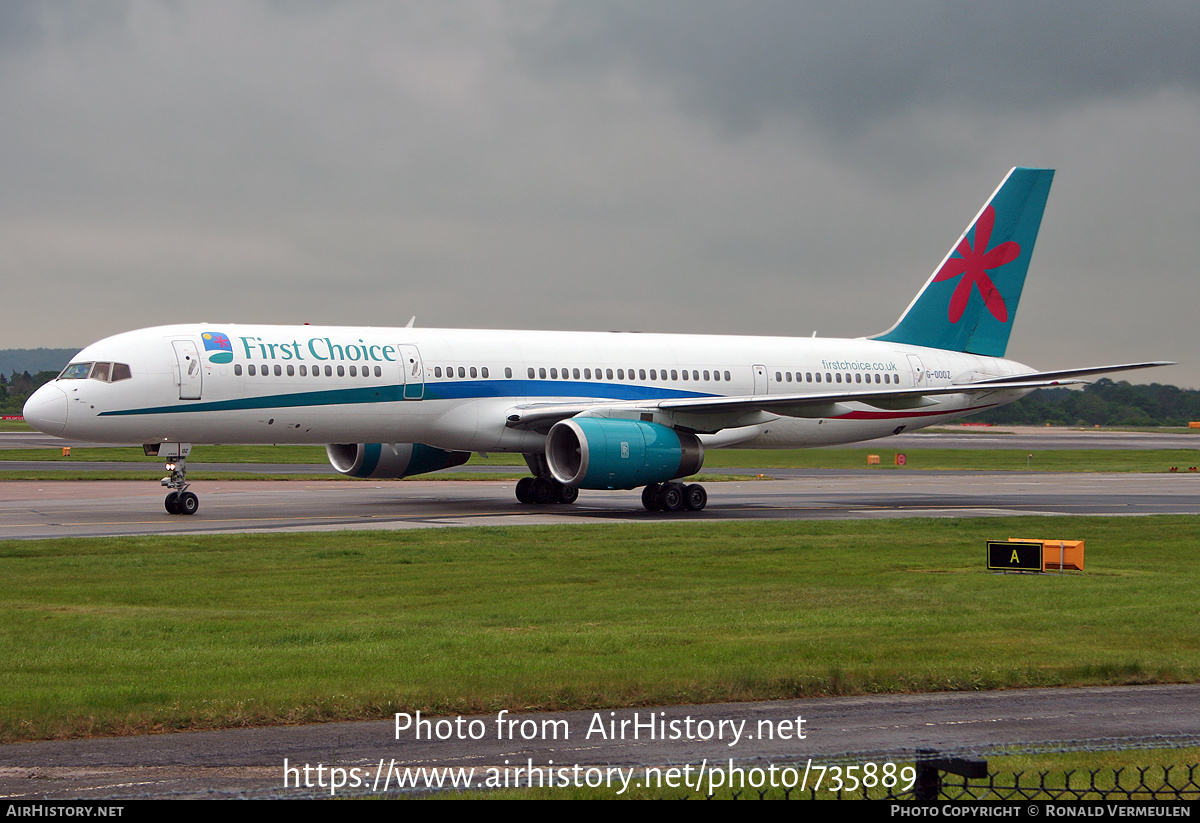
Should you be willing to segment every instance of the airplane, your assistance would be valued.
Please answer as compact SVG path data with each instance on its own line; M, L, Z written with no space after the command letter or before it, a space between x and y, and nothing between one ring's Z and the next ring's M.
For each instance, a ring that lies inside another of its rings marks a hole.
M701 470L707 449L809 447L865 441L939 424L1017 400L1036 388L1085 382L1088 376L1171 364L1163 361L1041 372L1004 357L1054 172L1049 169L1013 168L891 328L872 337L847 339L585 332L469 330L400 328L239 325L214 322L164 326L115 335L84 348L54 380L38 389L24 406L25 421L44 433L97 442L143 442L145 453L167 459L165 508L169 514L194 515L200 504L185 476L192 443L255 444L324 444L334 470L358 478L400 478L462 465L473 452L521 453L533 475L518 482L515 495L522 504L574 503L580 490L643 488L642 503L648 511L700 511L708 501L704 486L683 480Z

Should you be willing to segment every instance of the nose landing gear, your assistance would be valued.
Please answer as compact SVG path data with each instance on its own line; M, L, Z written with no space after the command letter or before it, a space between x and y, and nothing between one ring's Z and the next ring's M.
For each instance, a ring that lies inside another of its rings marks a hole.
M190 484L186 480L186 460L191 448L191 444L164 443L144 444L144 451L147 455L167 458L166 469L171 473L161 480L161 485L171 489L164 499L164 507L170 515L194 515L199 507L198 495L186 490Z

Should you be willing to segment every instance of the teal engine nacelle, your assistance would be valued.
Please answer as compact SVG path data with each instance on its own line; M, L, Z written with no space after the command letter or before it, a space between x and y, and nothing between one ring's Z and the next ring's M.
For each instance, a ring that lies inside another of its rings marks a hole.
M385 479L406 477L461 465L466 463L470 456L469 452L446 451L421 444L331 444L326 446L327 456L332 466L341 474L357 478Z
M585 489L628 489L687 476L698 472L704 460L704 448L695 434L680 432L660 424L632 420L599 418L573 418L558 422L550 430L546 445L547 462L554 478L563 484Z

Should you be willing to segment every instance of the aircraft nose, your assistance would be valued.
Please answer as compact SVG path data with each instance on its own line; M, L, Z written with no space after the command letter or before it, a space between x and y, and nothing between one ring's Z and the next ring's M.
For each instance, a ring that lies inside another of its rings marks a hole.
M68 401L64 392L52 385L44 385L31 395L24 406L23 413L26 422L34 428L46 434L60 435L65 428L67 420Z

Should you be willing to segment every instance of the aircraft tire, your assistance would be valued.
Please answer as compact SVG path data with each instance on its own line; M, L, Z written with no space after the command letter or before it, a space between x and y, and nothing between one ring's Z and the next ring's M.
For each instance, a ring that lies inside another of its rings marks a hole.
M707 503L707 493L703 486L698 484L692 484L685 487L684 494L684 500L687 509L691 511L700 511L704 509Z
M659 492L658 496L662 510L673 512L677 512L683 510L686 505L683 484L669 483L663 485Z
M658 500L658 493L661 485L657 483L651 483L644 487L642 494L642 502L645 509L649 511L660 511L661 507Z
M179 492L177 491L171 491L166 496L164 502L165 509L169 514L176 515L180 514L178 502Z
M558 499L558 491L553 481L548 478L538 477L533 480L531 491L534 503L541 505L555 503Z
M572 485L560 484L557 490L557 499L560 504L571 504L575 503L579 495L579 491L578 487Z
M519 502L523 504L532 504L534 501L532 489L534 481L534 477L524 477L519 480L516 487L516 497Z
M177 504L178 513L184 515L194 515L198 509L199 505L198 497L193 492L186 492L179 493Z

